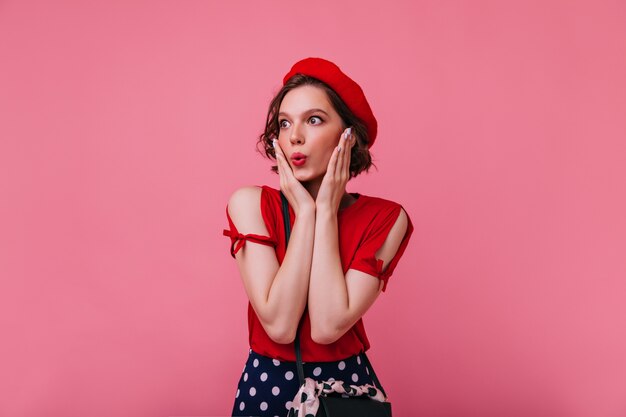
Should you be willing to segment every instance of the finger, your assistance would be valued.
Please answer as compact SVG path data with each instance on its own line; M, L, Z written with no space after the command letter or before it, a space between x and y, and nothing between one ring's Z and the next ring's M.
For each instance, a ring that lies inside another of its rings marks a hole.
M349 152L350 147L348 140L349 136L350 128L347 128L343 133L339 141L341 149L338 156L338 160L335 173L336 178L340 178L341 175L344 170L344 166L346 157L346 152Z
M338 144L334 149L328 164L327 167L327 172L325 176L331 177L330 176L334 177L338 160L339 155L341 151L340 150L340 144Z
M356 141L356 135L353 133L351 133L349 138L348 141L349 144L346 150L346 155L344 165L344 171L347 179L351 178L350 177L351 153L352 149L355 145Z
M284 155L281 148L276 139L274 139L273 142L277 164L280 181L281 189L285 189L286 180L286 176L289 170L285 166L285 160Z
M273 138L272 143L275 153L275 154L277 161L281 155L282 156L284 155L282 151L282 149L278 143L278 140Z
M277 163L278 164L279 164L282 169L284 174L287 174L288 170L287 168L291 168L290 167L286 161L286 158L276 138L273 142L276 157Z
M281 148L277 140L274 141L277 164L279 167L279 171L281 182L281 189L288 194L290 193L290 184L294 185L293 184L298 181L295 177L293 170L290 165L287 161L286 157Z

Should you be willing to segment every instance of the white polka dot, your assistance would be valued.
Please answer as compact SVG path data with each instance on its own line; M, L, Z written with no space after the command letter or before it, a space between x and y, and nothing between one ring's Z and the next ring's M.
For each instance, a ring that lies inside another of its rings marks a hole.
M238 398L240 394L240 390L238 389L237 388L236 397L237 398Z
M258 367L259 363L258 359L254 359L253 364L253 365L255 368Z
M280 392L280 388L278 386L274 386L272 390L272 394L275 396L278 396Z
M268 409L268 405L267 402L262 402L260 405L260 409L263 411L267 410Z
M340 361L338 365L339 370L344 370L346 366L345 362L344 361Z
M287 371L285 374L285 378L288 380L292 380L294 376L294 373L291 371Z
M332 377L328 379L327 382L333 382L336 380Z
M285 405L285 406L287 410L291 409L292 403L292 401L288 401Z
M365 369L367 374L369 375L370 373L368 368L366 367Z
M313 372L314 377L315 376L319 376L321 373L322 372L321 367L316 367Z
M273 363L275 366L279 366L280 365L280 361L279 361L275 359L273 359Z
M240 404L239 408L242 412L243 411L245 407L245 403L242 401Z
M247 381L248 379L248 373L245 373L244 376L244 381Z
M251 396L255 396L256 394L256 389L253 387L251 387L249 391L249 395Z
M260 376L260 380L264 382L265 381L268 379L268 374L265 372L263 372Z
M357 362L360 366L361 364L361 360L360 356L357 356Z
M357 374L355 373L353 373L352 376L352 380L353 382L357 382L358 380L359 379Z

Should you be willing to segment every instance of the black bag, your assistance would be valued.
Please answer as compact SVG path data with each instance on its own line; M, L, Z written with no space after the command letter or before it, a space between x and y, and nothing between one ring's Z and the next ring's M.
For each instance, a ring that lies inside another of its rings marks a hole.
M318 398L320 405L316 417L391 417L391 402L382 402L366 397L360 397L352 396L346 398L320 395ZM299 330L302 321L301 320L295 340L295 348L297 363L297 370L301 387L305 381L300 347ZM287 200L281 190L282 211L284 222L286 245L288 244L291 228L289 218L289 206ZM372 379L375 384L386 397L386 394L376 375L366 354L362 352L363 357L366 365L371 372Z

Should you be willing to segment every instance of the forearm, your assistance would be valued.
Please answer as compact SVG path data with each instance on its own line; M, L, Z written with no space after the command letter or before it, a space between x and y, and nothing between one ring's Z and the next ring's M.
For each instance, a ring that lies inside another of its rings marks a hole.
M269 317L273 317L272 325L286 334L295 336L298 324L306 305L311 268L316 215L314 210L299 212L294 223L286 253L282 263L273 281L267 297L267 313Z
M308 306L314 338L322 340L336 333L340 329L341 318L346 316L349 306L349 302L345 278L341 262L338 238L338 224L336 212L326 209L318 209L316 216L314 241L308 299Z

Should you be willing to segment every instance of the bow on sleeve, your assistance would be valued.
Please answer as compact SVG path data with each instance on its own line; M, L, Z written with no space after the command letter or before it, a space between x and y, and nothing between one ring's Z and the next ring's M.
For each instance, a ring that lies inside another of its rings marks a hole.
M250 241L256 243L276 247L277 243L276 238L269 236L263 236L255 234L242 234L236 230L223 229L223 235L231 237L231 247L230 249L231 255L234 259L236 253L245 245L246 241Z

